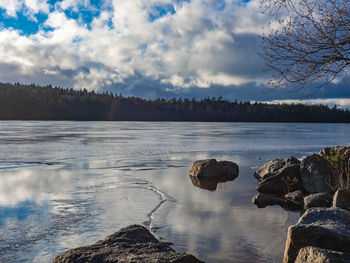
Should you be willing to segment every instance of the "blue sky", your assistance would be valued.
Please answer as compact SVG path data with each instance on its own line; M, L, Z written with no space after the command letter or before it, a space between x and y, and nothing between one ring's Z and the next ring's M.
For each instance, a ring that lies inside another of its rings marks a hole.
M108 91L149 98L162 97L189 97L222 96L231 100L272 101L299 99L304 93L282 89L271 93L266 83L273 73L266 70L264 62L257 54L259 50L259 37L262 33L262 28L269 21L259 11L259 0L146 0L0 0L0 81L59 85L68 88ZM324 101L329 104L347 105L350 94L347 81L341 80L327 88L310 94L308 99L317 99L317 103Z

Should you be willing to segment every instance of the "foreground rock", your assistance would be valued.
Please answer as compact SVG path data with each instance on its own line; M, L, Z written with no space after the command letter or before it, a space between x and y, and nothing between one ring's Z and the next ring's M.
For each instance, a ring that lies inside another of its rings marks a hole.
M54 259L53 263L110 263L114 262L131 263L145 262L154 263L163 263L167 262L180 263L198 263L202 262L192 255L177 253L166 243L159 242L145 227L138 225L131 225L107 237L103 240L99 241L93 245L69 250L63 254Z
M343 209L333 207L331 208L312 208L306 211L304 215L299 220L297 224L289 227L288 232L283 263L294 263L301 248L309 246L345 253L350 253L350 212Z
M257 191L261 193L280 196L283 196L288 193L293 192L297 190L301 190L303 188L301 182L300 176L299 165L291 165L283 167L277 171L275 175L271 175L265 179L261 181L257 187Z
M329 250L313 247L308 246L308 247L301 248L296 259L295 263L311 263L309 262L316 263L349 263L350 261L350 254Z
M322 156L315 154L307 157L303 159L300 165L300 171L301 179L304 189L309 193L334 192L339 186L339 180L338 171Z
M332 206L332 202L333 196L329 193L319 193L315 194L311 194L305 197L304 198L304 209L306 210L313 207L330 207Z
M287 199L287 198L269 195L260 193L253 198L252 201L258 208L263 208L267 206L269 206L278 205L285 209L294 211L302 209L302 205L299 203L295 201Z
M268 162L261 167L254 173L254 177L259 181L262 181L281 172L282 169L288 166L299 165L300 161L294 157L291 156L283 159L276 159Z
M346 209L350 211L350 189L340 189L334 194L333 199L333 206L338 207L344 209Z
M194 177L200 180L204 179L211 180L215 180L221 182L227 181L229 180L233 180L237 177L239 173L239 169L237 164L229 161L219 161L219 162L214 159L210 159L206 160L199 160L194 162L189 172L190 176Z

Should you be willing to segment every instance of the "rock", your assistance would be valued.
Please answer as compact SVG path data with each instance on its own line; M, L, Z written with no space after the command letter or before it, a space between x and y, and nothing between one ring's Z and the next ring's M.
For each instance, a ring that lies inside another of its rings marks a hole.
M175 252L170 246L169 243L163 243L158 241L145 227L138 225L131 225L118 231L93 245L72 249L55 258L53 263L107 263L116 262L131 263L146 262L153 263L157 262L196 263L202 262L192 255Z
M323 157L314 153L313 155L307 157L303 159L300 165L300 171L301 179L303 186L307 192L311 193L330 192L334 192L339 186L339 179L338 174L335 168Z
M289 227L288 231L283 263L294 263L300 249L304 247L310 246L346 253L350 253L350 212L343 209L333 207L331 208L312 208L306 211L302 217L301 217L296 225Z
M340 189L334 194L333 199L333 206L338 207L344 209L346 209L350 211L350 190L348 189Z
M291 200L296 202L303 206L304 202L304 196L303 191L299 190L289 193L284 196L287 200Z
M214 159L210 159L206 160L199 160L194 162L189 172L190 176L196 177L198 180L205 179L213 179L222 182L229 180L233 180L238 177L239 170L238 165L232 162L226 161L220 161L218 162Z
M217 188L218 183L220 182L219 180L211 179L198 179L197 177L189 175L193 185L200 188L211 191L215 191Z
M330 207L332 206L332 202L333 196L329 193L319 193L315 194L311 194L305 197L304 198L304 209L306 210L313 207Z
M350 261L350 254L324 249L309 246L307 247L301 248L295 261L295 263L311 263L309 262L316 263L349 263Z
M258 208L263 208L267 206L279 205L280 206L285 209L294 211L299 210L303 207L296 202L287 199L283 197L271 196L272 195L262 194L260 193L253 198L252 201Z
M280 168L276 174L268 177L261 182L256 188L258 192L272 195L283 196L288 193L298 190L302 188L299 169L299 165L291 165Z
M259 181L261 181L271 176L273 176L280 172L280 170L287 166L295 165L299 165L300 161L294 157L291 156L284 159L277 159L270 161L262 166L254 173L254 177Z

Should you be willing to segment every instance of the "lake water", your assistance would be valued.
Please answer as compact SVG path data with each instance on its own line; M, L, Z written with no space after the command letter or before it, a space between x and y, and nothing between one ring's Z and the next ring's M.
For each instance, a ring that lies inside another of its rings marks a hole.
M170 122L66 122L2 121L0 125L0 262L50 262L57 255L70 248L94 243L124 226L135 223L142 224L153 230L156 235L174 243L173 248L178 251L191 253L208 262L282 262L287 227L298 220L298 214L275 207L259 209L251 203L257 183L252 175L257 167L272 159L286 157L290 155L300 158L311 153L320 151L323 147L346 144L350 142L350 124L282 124L260 123L192 123ZM193 186L187 172L196 159L214 158L234 161L240 166L240 174L236 180L218 184L216 191L210 191Z

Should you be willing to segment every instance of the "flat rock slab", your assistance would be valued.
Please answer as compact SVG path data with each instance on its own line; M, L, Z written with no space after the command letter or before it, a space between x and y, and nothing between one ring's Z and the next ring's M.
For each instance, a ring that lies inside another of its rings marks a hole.
M308 247L301 248L296 259L295 263L345 263L349 263L350 261L350 254L329 250L313 247L308 246Z
M253 203L259 208L263 208L267 206L271 206L278 205L287 210L298 211L302 209L302 205L299 203L295 201L282 197L275 196L264 194L259 193L259 194L254 197L253 196L252 203Z
M288 232L283 263L294 263L301 248L309 246L345 253L350 253L350 212L346 210L334 207L330 208L311 208L305 212L296 225L289 227Z
M93 245L72 249L55 258L53 263L112 263L116 262L121 263L137 263L141 262L154 263L164 263L168 262L177 263L198 263L202 262L192 255L176 252L170 247L169 243L163 243L158 241L145 227L138 225L131 225L118 231Z

